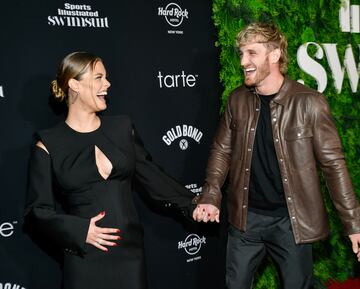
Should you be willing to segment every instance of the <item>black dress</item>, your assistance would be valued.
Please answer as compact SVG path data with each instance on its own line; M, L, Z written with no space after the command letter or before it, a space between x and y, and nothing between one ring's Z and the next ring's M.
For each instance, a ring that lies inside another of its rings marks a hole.
M137 178L153 199L163 201L167 205L172 204L180 208L188 208L193 194L169 177L153 163L136 134L128 117L119 116L117 117L101 117L101 125L97 130L87 133L80 133L72 129L64 122L49 130L38 132L39 139L45 146L50 154L35 145L30 162L29 175L28 204L25 214L30 222L40 234L64 250L63 288L68 289L146 289L146 276L144 264L143 239L143 232L132 198L132 178ZM87 235L90 219L105 210L105 217L96 223L100 227L120 228L122 239L117 247L107 247L109 251L105 252L85 242ZM111 162L113 166L111 173L106 179L100 175L95 160L95 146L97 146ZM62 200L62 213L56 207L56 192Z

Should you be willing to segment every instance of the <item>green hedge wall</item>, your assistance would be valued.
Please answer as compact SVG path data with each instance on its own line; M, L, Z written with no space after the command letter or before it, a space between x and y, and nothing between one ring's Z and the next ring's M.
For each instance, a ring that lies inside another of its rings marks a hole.
M360 61L359 57L360 33L345 33L341 31L339 21L339 12L340 6L345 4L338 0L222 0L213 0L213 19L218 31L218 40L215 44L221 49L220 60L221 65L220 80L225 88L222 97L223 108L231 91L242 83L243 75L239 63L239 56L235 46L235 36L246 24L256 21L266 22L270 21L276 23L288 38L290 59L288 75L293 79L304 79L305 85L317 89L317 83L312 77L301 71L297 63L296 56L298 47L306 42L327 43L336 43L340 61L343 62L346 45L351 44L357 65ZM326 69L328 76L328 85L324 92L331 107L342 140L347 163L356 192L360 194L360 103L359 92L352 93L346 73L344 78L342 91L338 94L335 89L330 68L326 56L321 60L316 60ZM323 182L322 186L331 224L331 234L328 240L314 244L314 272L316 280L316 288L325 288L326 281L331 279L344 280L355 275L355 267L356 259L351 250L351 244L347 237L343 235L341 224L335 212ZM255 288L260 289L280 288L276 271L270 259L257 272ZM351 5L360 5L360 0L352 0ZM315 52L310 50L309 54Z

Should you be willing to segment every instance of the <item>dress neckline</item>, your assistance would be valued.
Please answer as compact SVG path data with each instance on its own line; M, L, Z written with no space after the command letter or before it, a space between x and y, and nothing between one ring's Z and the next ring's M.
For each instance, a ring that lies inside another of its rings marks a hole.
M102 126L103 120L99 117L101 116L98 116L100 121L100 125L95 129L91 131L87 132L81 132L74 129L68 124L67 125L66 121L63 121L63 125L70 131L76 134L81 135L88 135L96 133L96 132L100 131L100 130Z

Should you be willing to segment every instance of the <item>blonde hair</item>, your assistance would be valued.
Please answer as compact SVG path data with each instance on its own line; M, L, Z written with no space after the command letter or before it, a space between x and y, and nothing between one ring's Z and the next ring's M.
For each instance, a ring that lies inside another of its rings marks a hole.
M279 58L280 72L285 75L287 71L288 61L288 57L287 50L288 44L285 36L278 28L278 27L271 23L252 23L247 26L241 31L238 34L236 38L236 44L239 49L243 46L252 42L263 43L267 49L280 49L281 53L280 60Z
M68 92L69 88L68 83L70 79L80 80L87 71L89 67L92 71L97 62L102 61L99 57L90 53L84 52L74 52L67 55L62 61L59 66L56 79L51 82L50 89L55 99L61 102L68 99Z

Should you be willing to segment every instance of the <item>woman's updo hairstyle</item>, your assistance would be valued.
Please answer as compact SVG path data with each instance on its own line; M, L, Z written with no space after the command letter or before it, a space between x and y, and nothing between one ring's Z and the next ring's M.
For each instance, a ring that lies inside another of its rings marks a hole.
M69 54L63 59L58 68L56 80L52 80L50 87L51 92L56 100L60 102L68 100L68 94L69 88L68 83L70 79L80 80L89 67L92 71L98 61L103 61L98 57L90 53L84 52L74 52Z

